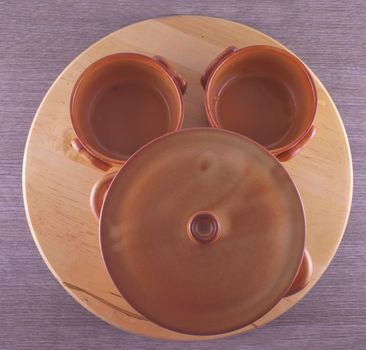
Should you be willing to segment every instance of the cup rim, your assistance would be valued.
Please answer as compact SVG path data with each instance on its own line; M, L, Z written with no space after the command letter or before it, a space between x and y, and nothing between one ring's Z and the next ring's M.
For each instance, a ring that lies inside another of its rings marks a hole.
M132 52L121 52L108 55L96 60L83 70L77 79L73 87L70 98L69 110L72 127L77 137L84 148L95 157L111 165L120 165L126 162L132 154L123 159L111 157L90 146L86 140L81 137L76 127L77 114L75 110L75 101L80 85L85 78L87 74L94 70L97 66L107 64L112 60L118 61L120 60L133 59L138 60L141 62L147 62L151 63L162 73L169 79L177 95L179 102L179 109L178 122L176 126L173 130L168 130L168 133L179 130L182 127L184 114L184 110L183 95L176 80L175 81L174 74L153 58L143 54Z
M229 55L224 58L211 72L207 80L204 93L205 109L210 125L215 128L223 128L217 119L214 112L210 107L209 102L210 89L212 85L212 80L222 68L226 64L235 57L256 51L259 52L266 52L271 51L295 63L302 71L305 74L307 82L311 89L313 101L311 115L306 126L300 135L284 146L271 149L267 148L272 154L277 155L289 150L296 146L306 135L313 125L317 110L318 100L316 85L310 71L306 66L296 55L285 49L269 45L252 45L237 49Z
M102 256L103 263L106 269L108 274L115 285L127 302L140 314L159 326L173 331L185 334L201 336L209 336L233 332L249 325L262 317L274 307L278 304L279 301L286 297L287 292L289 291L295 280L300 270L306 247L307 225L304 206L300 193L294 181L284 166L270 151L260 144L248 137L233 131L224 129L218 129L207 127L193 127L171 132L163 135L147 143L134 153L128 160L124 166L119 169L112 180L106 193L100 213L98 225L99 246ZM125 168L129 166L131 160L141 155L150 145L160 141L177 133L186 133L199 132L203 130L211 132L221 132L231 134L237 137L243 138L259 147L268 155L273 158L284 171L288 180L293 187L301 209L303 219L301 224L303 233L302 238L302 254L298 261L298 267L295 274L292 276L291 281L284 292L282 296L273 301L271 305L261 314L256 318L245 324L232 329L224 329L217 333L188 333L181 329L175 328L157 321L152 317L141 310L139 306L132 303L118 287L106 261L105 252L103 248L103 227L105 220L104 218L106 214L103 210L105 204L109 199L108 195L115 185L118 176L125 171Z

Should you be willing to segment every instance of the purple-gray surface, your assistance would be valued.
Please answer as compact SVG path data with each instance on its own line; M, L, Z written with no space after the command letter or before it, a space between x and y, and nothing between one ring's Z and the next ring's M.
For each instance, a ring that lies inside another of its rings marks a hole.
M152 1L15 1L0 1L0 249L0 349L268 349L366 349L366 247L365 243L366 191L366 4L364 0L341 1L216 1ZM28 227L23 206L21 184L22 159L27 134L36 109L50 85L67 64L92 43L111 32L134 22L153 17L174 14L198 14L225 18L249 25L275 38L291 49L307 63L328 89L340 111L350 140L354 167L354 194L352 210L344 239L330 267L320 281L304 299L287 313L268 325L251 333L217 341L184 343L153 340L125 333L108 325L85 310L64 291L52 276L36 249Z

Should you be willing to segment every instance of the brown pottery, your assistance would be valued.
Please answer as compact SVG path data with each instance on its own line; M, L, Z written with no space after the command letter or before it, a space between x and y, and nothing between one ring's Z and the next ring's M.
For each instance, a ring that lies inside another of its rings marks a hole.
M311 259L305 248L305 215L299 194L289 175L277 159L263 147L246 137L230 131L207 128L183 130L165 135L147 144L134 154L116 174L110 174L97 183L91 195L91 202L98 215L100 211L100 244L106 268L122 296L142 315L159 325L178 332L195 335L211 335L229 332L244 327L257 320L271 309L284 297L299 291L309 282L312 270Z
M287 160L295 156L314 135L315 129L313 124L317 106L317 95L315 85L309 71L299 59L287 51L276 47L264 45L258 45L241 48L228 47L212 62L202 74L201 83L205 90L205 105L208 118L211 126L230 130L249 137L265 147L281 161Z
M181 127L183 118L183 103L182 96L186 88L186 82L180 75L176 73L162 57L158 56L151 58L137 53L118 53L103 58L95 62L85 70L75 84L71 97L70 108L71 119L77 138L72 141L72 146L83 156L88 159L96 166L105 170L114 165L124 164L128 157L146 143L166 133L177 130Z

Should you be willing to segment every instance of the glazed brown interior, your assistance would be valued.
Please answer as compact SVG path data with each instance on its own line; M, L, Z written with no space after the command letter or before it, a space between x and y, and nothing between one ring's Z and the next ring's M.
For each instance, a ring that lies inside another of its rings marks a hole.
M144 144L167 132L177 130L181 123L182 113L181 96L173 79L160 64L148 57L135 54L126 54L122 53L106 57L96 62L85 71L77 83L71 102L71 117L76 134L87 149L104 160L115 162L120 162L126 159Z
M296 274L303 255L305 239L305 224L302 204L295 186L285 170L278 161L261 147L238 134L211 128L182 130L165 136L144 147L131 158L117 174L107 194L103 207L100 225L100 238L103 257L108 270L116 286L128 302L140 313L161 326L184 333L206 335L228 332L245 326L256 320L271 309L285 294Z
M209 82L206 99L207 106L211 122L216 126L231 130L247 136L273 151L285 148L296 143L301 139L312 124L316 108L316 99L315 90L310 76L304 65L296 58L283 50L267 46L255 46L241 49L236 52L222 64L214 72Z

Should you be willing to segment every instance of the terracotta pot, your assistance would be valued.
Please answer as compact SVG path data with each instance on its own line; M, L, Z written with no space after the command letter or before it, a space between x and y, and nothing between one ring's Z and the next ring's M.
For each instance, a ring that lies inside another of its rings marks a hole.
M301 200L293 181L278 160L265 149L248 138L229 131L206 128L198 128L180 131L163 136L144 146L130 158L117 174L109 174L96 185L91 196L92 207L100 213L100 240L102 253L107 270L122 296L142 315L159 325L178 332L199 335L211 335L233 331L254 322L270 310L284 297L297 292L306 286L310 279L312 270L311 259L305 248L305 218Z
M202 74L201 83L205 90L205 105L208 118L211 126L231 130L251 138L265 147L280 160L287 160L296 155L315 134L315 129L313 125L317 107L317 95L315 85L310 73L302 62L289 52L272 46L260 45L241 48L229 47L222 52L208 67Z
M77 137L72 143L73 147L96 166L105 170L114 165L124 164L128 157L146 143L166 133L177 130L181 127L183 118L183 104L182 95L185 91L187 85L185 80L171 68L165 60L159 56L152 58L134 53L118 53L103 58L95 62L84 71L76 82L71 96L70 109L71 121Z

